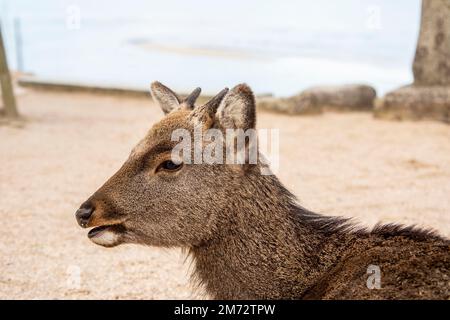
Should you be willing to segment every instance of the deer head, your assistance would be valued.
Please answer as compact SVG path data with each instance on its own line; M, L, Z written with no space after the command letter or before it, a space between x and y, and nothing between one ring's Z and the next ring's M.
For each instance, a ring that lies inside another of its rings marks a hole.
M124 243L134 243L161 246L178 246L187 247L199 245L213 236L224 218L225 208L230 201L230 192L241 189L241 181L248 171L257 170L258 165L199 164L187 163L179 159L174 159L171 152L178 141L172 141L172 133L179 128L192 133L199 127L203 130L214 128L224 132L228 129L253 129L255 125L255 101L251 89L245 84L238 85L231 90L225 89L203 106L193 106L200 93L200 88L195 89L188 97L182 100L170 89L158 82L154 82L151 86L152 95L165 114L164 118L153 126L148 133L136 146L120 169L77 210L76 219L81 227L92 228L87 236L95 243L109 248Z

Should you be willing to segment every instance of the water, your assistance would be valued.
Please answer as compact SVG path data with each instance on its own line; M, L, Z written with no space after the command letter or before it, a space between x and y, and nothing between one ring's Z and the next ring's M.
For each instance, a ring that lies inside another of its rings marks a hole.
M313 85L362 82L372 85L381 93L412 81L411 66L418 34L420 7L420 0L350 0L282 1L230 0L223 2L201 0L197 1L114 1L0 0L0 14L7 44L8 57L12 68L18 67L17 51L14 40L14 19L20 19L24 70L42 77L67 81L145 88L155 79L183 92L199 85L208 93L218 92L221 88L243 82L250 84L257 93L273 93L277 95L290 95Z

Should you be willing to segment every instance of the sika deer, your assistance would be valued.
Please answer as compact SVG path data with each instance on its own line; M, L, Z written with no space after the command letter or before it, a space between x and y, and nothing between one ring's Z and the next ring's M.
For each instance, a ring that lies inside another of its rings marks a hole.
M77 221L83 227L94 227L88 235L93 242L109 248L124 243L133 243L154 246L187 248L195 261L194 277L214 299L370 299L429 298L450 299L450 242L428 230L392 225L380 225L369 231L356 229L344 219L328 217L313 213L299 206L294 196L272 175L261 175L261 163L240 165L216 164L190 164L172 160L171 151L177 142L170 139L175 129L185 129L192 133L199 124L203 131L213 127L223 131L227 129L250 129L255 127L255 100L250 88L242 83L229 91L225 90L203 106L193 107L200 92L198 88L184 100L157 81L151 87L153 96L167 115L150 130L146 136L134 149L119 171L114 175L80 207L76 214ZM369 289L367 281L372 266L380 271L380 289Z

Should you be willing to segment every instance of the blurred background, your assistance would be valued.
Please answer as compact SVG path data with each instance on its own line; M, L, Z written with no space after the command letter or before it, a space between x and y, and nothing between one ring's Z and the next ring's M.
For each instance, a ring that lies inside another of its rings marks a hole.
M186 91L201 84L205 93L215 93L225 85L246 81L259 94L291 95L311 85L363 82L370 84L382 94L412 80L411 65L415 50L420 22L420 0L345 0L333 2L328 0L309 1L244 1L230 0L220 3L204 0L184 1L180 0L164 1L131 0L127 1L51 0L40 1L24 0L0 0L0 15L11 68L53 80L143 88L147 88L149 79L158 79L180 91Z

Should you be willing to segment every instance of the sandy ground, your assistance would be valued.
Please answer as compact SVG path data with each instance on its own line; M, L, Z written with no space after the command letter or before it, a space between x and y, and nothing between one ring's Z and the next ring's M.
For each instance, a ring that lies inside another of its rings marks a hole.
M118 169L134 145L154 122L162 117L162 112L147 99L103 96L84 94L28 92L18 97L20 110L26 119L26 123L0 123L0 214L3 226L0 235L0 298L102 298L111 299L134 298L160 299L195 298L202 297L202 291L194 292L188 283L189 269L180 251L127 245L111 249L96 246L87 239L86 232L77 226L73 215L77 207L113 173ZM378 221L389 222L414 223L436 229L450 237L450 126L432 122L391 122L375 120L367 113L326 114L321 116L297 117L259 112L259 128L280 128L281 167L279 174L282 181L298 196L304 207L323 213L353 217L363 225L370 226Z

